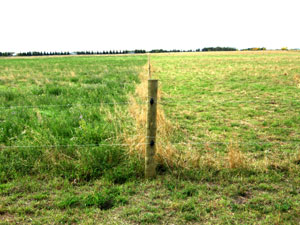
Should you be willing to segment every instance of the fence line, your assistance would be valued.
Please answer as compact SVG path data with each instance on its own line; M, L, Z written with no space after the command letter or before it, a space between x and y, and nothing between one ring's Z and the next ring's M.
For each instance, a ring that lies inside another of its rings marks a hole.
M130 102L98 102L100 103L90 104L61 104L37 105L21 105L5 106L1 106L0 109L5 109L22 108L39 108L56 107L65 107L82 106L93 106L110 105L126 105L132 103ZM145 104L148 102L144 102L140 101L142 102L136 102L139 104Z
M178 80L170 79L163 79L158 82L162 83L166 83L171 84L181 82L187 81L187 79L176 79ZM198 79L200 80L191 80L194 81L201 81L199 82L203 81L210 84L213 83L215 85L228 85L228 82L215 82L215 80L214 79L204 80ZM249 80L244 80L240 81L234 81L234 83L247 82L247 84L261 84L266 85L266 82L256 82L258 81L249 82ZM228 88L232 88L229 86L224 86L224 87ZM203 77L206 78L208 77Z
M132 146L132 144L110 144L106 143L108 144L95 144L77 145L37 145L28 145L10 146L0 146L0 149L10 148L8 149L15 148L60 148L77 147L82 147L80 148L88 147L92 147L109 146ZM137 145L145 145L148 143L137 143L139 144L134 144Z
M229 101L223 100L225 101L210 101L192 100L184 100L168 101L162 100L157 103L159 104L165 105L169 104L171 105L194 104L199 104L197 105L204 104L236 104L251 103L255 103L271 105L284 105L281 103L285 103L285 105L289 105L287 103L293 104L294 103L300 103L300 101L297 100L288 102L281 102L263 101ZM300 107L300 104L296 104L297 106L299 105Z
M170 144L175 145L197 145L212 144L219 145L223 144L225 145L238 143L239 144L247 144L251 145L260 144L279 144L290 143L295 144L300 147L300 140L296 140L294 141L207 141L187 142L170 142ZM23 148L64 148L77 147L81 148L90 147L111 146L124 146L122 147L129 146L141 146L150 144L148 143L126 144L120 144L105 143L101 144L95 144L75 145L25 145L5 146L0 146L0 149L4 149ZM162 144L166 142L163 142L157 141L156 144Z
M239 119L235 119L231 117L236 117L236 114L231 114L230 117L226 115L228 117L224 117L224 115L216 115L212 114L206 115L207 112L196 112L199 114L197 118L197 122L201 122L205 121L214 123L223 122L230 122L234 123L240 122L240 125L248 125L242 123L249 123L252 125L256 125L251 123L255 122L259 122L262 123L266 119L270 119L268 118L273 116L271 115L247 115ZM190 121L192 119L190 118L183 118L188 116L193 117L193 115L188 115L182 114L181 116L179 115L170 114L170 118L173 120L177 121L178 120L185 119ZM288 130L294 130L298 128L296 127L262 127L259 129L266 129L270 128L274 129L278 129L280 128ZM284 123L285 122L280 121L279 125L284 126L288 126L282 123ZM202 115L200 114L203 113Z
M285 105L286 106L300 106L300 100L288 98L289 99L257 99L249 101L237 100L233 99L215 100L197 99L199 100L185 100L191 98L195 98L192 96L177 96L162 97L162 99L157 101L156 98L149 94L153 88L149 88L148 93L148 101L137 101L138 104L150 104L151 107L154 104L177 106L175 105L189 105L192 107L195 105L207 105L211 104L214 105L218 104L220 105L233 104L226 107L235 107L235 104L241 104L252 103L271 106ZM158 144L163 146L166 143L158 137L158 141L156 141L156 132L149 132L152 125L156 129L155 120L156 122L156 112L154 113L149 113L153 116L147 118L148 127L148 135L142 135L146 139L140 143L124 144L110 143L89 144L41 145L14 145L8 146L0 145L0 149L36 148L90 148L104 146L118 146L122 147L137 146L146 146L146 157L144 161L154 161L155 149L155 145ZM258 141L241 141L237 140L229 141L202 141L196 138L194 140L182 142L170 142L168 143L175 146L178 145L186 146L193 145L191 146L200 145L228 145L233 144L252 145L275 144L274 148L278 147L292 146L297 149L300 144L300 140L290 140ZM0 109L31 108L65 107L70 107L112 105L127 105L133 102L125 101L116 102L112 101L113 102L102 102L86 104L60 104L38 105L24 105L0 106ZM139 82L128 83L108 82L106 83L98 83L94 86L113 85L134 85ZM150 55L148 61L148 76L151 80L151 70ZM146 177L152 177L155 172L155 167L152 167L150 174L146 172ZM209 92L210 94L218 94L231 93L226 91L224 92ZM216 99L217 95L207 96L207 98L212 97ZM211 116L214 118L209 119L205 119L205 121L210 121L217 117ZM289 130L296 131L295 129L291 128L283 128ZM223 120L229 119L219 116L216 118L222 118ZM137 135L127 136L128 137L138 137ZM148 105L148 113L151 108ZM240 119L232 121L241 121ZM109 141L114 141L113 139L109 139ZM256 108L252 104L251 107ZM200 116L200 120L204 121ZM249 119L249 116L245 117ZM179 117L175 117L176 120ZM0 121L0 123L4 121ZM147 141L147 143L143 142ZM149 159L151 155L151 159ZM147 170L147 163L146 168Z
M193 144L191 145L204 144L231 144L235 143L244 144L253 144L251 145L260 144L277 144L290 143L294 143L298 145L300 145L300 141L296 140L294 141L224 141L220 142L216 141L217 142L212 141L194 142L172 142L169 144L179 145L183 144L184 145Z
M255 103L271 105L282 105L282 104L278 102L274 102L254 101L202 101L198 100L192 101L180 101L182 100L176 101L169 101L161 100L163 101L158 101L157 104L166 105L174 105L191 104L195 105L208 104L210 103L215 104L236 104L251 103ZM0 106L0 109L4 109L23 108L36 108L57 107L63 107L84 106L91 106L112 105L126 105L132 103L128 101L123 101L125 102L102 102L90 104L59 104L39 105L20 105L4 106ZM135 103L140 104L147 104L147 102L145 101L138 101ZM286 103L300 103L300 99L299 101L296 100L292 102L283 102ZM294 106L298 106L298 104L296 105L292 105Z

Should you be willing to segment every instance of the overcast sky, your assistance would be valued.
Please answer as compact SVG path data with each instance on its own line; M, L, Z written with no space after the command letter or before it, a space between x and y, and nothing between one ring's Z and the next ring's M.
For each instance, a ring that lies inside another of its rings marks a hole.
M63 51L144 49L148 50L160 48L167 49L193 49L214 46L227 46L240 48L257 47L266 47L270 49L285 47L292 48L300 48L300 0L202 0L111 0L0 0L0 10L1 14L0 27L0 51Z

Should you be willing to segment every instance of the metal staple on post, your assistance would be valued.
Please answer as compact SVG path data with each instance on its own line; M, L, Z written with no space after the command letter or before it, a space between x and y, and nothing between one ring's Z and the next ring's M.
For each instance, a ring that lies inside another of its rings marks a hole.
M155 160L156 146L156 133L157 127L156 123L157 113L157 98L158 84L158 80L148 80L148 104L147 125L147 141L145 159L145 177L148 178L154 178L156 175L156 164Z

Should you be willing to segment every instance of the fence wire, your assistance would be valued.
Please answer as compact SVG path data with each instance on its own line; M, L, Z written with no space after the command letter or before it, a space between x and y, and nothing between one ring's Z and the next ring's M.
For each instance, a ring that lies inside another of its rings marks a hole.
M300 101L296 100L283 102L273 101L272 100L268 101L231 101L233 100L226 101L228 100L220 101L210 101L204 100L206 101L198 100L176 100L170 101L166 100L165 100L158 101L158 104L165 105L195 105L214 104L218 104L222 105L229 104L239 104L254 103L258 104L275 105L285 105L296 106L300 106Z
M180 96L176 97L164 97L156 103L163 105L191 105L192 108L195 105L203 105L207 104L220 105L224 105L231 104L229 107L235 104L249 104L253 103L258 104L264 104L270 106L283 106L281 105L290 106L300 106L300 100L294 99L272 99L266 100L256 99L258 100L245 101L241 100L239 101L232 99L217 101L219 100L206 100L202 99L196 100L184 100L184 98L189 98L193 96ZM172 142L169 144L176 145L209 145L207 144L216 145L242 144L253 145L276 144L280 145L287 144L292 144L300 146L300 140L290 140L280 141L275 141L202 141L180 142ZM77 103L79 104L59 104L37 105L22 105L0 106L0 110L13 109L19 109L63 107L82 107L108 105L128 105L132 103L128 101L121 101L119 102L104 102L85 104ZM122 147L147 145L147 143L125 144L101 143L100 144L64 145L14 145L8 146L0 145L0 149L29 148L82 148L106 146L120 146ZM148 104L148 101L137 101L136 104ZM215 118L205 119L205 121L210 121ZM216 118L228 119L221 116L216 117ZM157 144L164 144L164 142L157 142ZM0 123L3 123L5 121L0 119ZM295 131L291 128L282 128L285 129L289 129ZM137 137L133 135L127 137ZM154 137L149 137L145 136L145 138L152 138ZM205 118L199 118L202 120ZM124 83L125 85L128 83ZM215 92L219 94L219 92Z
M129 144L114 144L105 143L101 144L94 144L76 145L25 145L7 146L0 146L0 149L5 149L5 148L9 149L18 148L72 148L70 147L79 148L92 147L109 146L130 146L134 145L137 146L142 145L146 145L147 143Z
M298 102L297 100L289 102L284 102L262 101L205 101L197 100L193 101L189 100L183 101L184 100L171 101L161 100L156 103L163 105L194 105L215 104L223 104L221 105L230 104L234 104L255 103L259 104L276 105L283 105L282 103L286 104L284 105L289 105L286 103L288 103L292 104L289 106L300 106L300 100ZM18 105L4 106L0 106L0 109L6 109L25 108L38 108L59 107L76 107L85 106L83 107L90 106L112 105L127 105L132 103L128 101L123 101L125 102L103 102L87 104L62 104L30 105ZM148 101L136 101L137 104L148 104ZM299 103L299 104L292 105L294 104L292 103Z
M295 144L300 147L300 140L294 140L290 141L286 140L284 141L200 141L192 142L194 141L188 142L171 142L168 144L177 145L209 145L207 144L214 145L220 145L241 144L253 145L272 144ZM103 143L103 144L99 143L101 144L95 144L73 145L16 145L8 146L0 145L0 149L4 149L25 148L72 148L70 147L77 148L95 147L106 146L118 146L122 147L135 146L141 146L149 144L149 143L124 144ZM166 143L158 141L157 140L156 144L162 145Z
M40 105L20 105L4 106L0 106L0 109L6 109L23 108L40 108L57 107L76 107L85 106L83 107L89 106L93 106L110 105L127 105L131 103L132 102L125 101L123 102L103 102L91 104L58 104ZM148 102L139 101L141 102L137 102L137 104L145 104Z
M206 141L198 142L200 141L194 142L171 142L171 144L176 145L194 145L214 144L218 145L225 144L223 145L236 144L246 144L250 145L267 144L283 144L287 143L290 144L295 144L300 145L300 140L296 140L292 141L219 141L221 142L215 141Z

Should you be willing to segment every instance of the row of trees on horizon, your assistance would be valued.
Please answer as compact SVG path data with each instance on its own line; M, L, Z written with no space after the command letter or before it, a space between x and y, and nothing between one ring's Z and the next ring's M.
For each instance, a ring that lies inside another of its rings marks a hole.
M39 52L35 51L31 52L23 52L19 53L9 52L0 52L0 57L19 56L42 56L73 55L100 55L121 54L134 54L155 53L166 53L187 52L199 52L220 51L238 51L238 49L231 47L206 47L201 49L199 48L195 50L189 49L191 50L182 50L176 49L170 50L158 49L154 49L150 51L142 50L144 49L128 50L123 50L95 51L87 51L65 52ZM264 47L252 47L254 48L241 49L241 51L263 51L267 49ZM280 49L283 50L288 50L286 46Z

